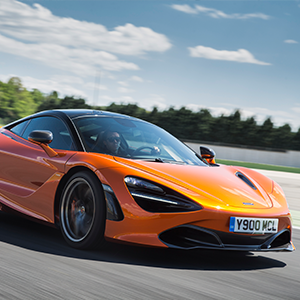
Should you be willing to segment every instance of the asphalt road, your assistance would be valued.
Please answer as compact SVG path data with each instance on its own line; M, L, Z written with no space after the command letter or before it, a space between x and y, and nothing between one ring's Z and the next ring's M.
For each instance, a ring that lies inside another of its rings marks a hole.
M298 251L291 253L243 253L219 251L188 251L165 249L155 249L135 247L116 244L109 244L107 248L102 251L80 251L69 248L65 243L59 231L18 217L0 213L0 299L73 299L231 299L300 299L300 230L296 229L293 233L293 240ZM283 186L286 194L295 192L287 186ZM292 200L293 208L297 210L297 200ZM278 182L287 180L280 177Z

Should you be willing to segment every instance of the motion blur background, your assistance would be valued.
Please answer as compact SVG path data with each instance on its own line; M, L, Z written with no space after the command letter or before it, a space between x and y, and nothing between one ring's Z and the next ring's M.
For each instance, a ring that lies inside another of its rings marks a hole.
M299 43L300 39L300 1L197 1L149 0L145 1L111 0L56 0L0 0L0 124L2 125L40 110L60 108L97 108L127 114L141 118L161 126L182 140L229 146L244 146L262 150L300 151L300 95L299 91L300 69Z

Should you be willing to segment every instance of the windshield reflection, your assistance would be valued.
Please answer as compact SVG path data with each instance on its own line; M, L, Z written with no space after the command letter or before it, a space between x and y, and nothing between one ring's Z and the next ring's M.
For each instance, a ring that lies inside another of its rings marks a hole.
M86 151L91 152L100 153L132 159L137 159L165 163L170 163L194 165L207 165L198 158L194 152L181 142L161 128L141 120L131 119L124 117L98 116L84 116L73 120L75 124L86 149Z

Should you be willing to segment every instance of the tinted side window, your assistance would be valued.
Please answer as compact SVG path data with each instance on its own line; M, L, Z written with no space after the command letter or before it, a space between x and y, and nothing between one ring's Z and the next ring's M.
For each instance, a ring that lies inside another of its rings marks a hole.
M20 122L17 126L16 124L13 128L9 129L14 133L20 136L21 136L22 133L25 127L28 122L29 121L25 121L21 123Z
M29 134L34 130L48 130L52 132L53 134L53 140L50 145L53 149L73 150L73 144L69 132L67 128L63 122L57 118L53 117L38 117L40 118L35 118L31 120L22 136L23 138L28 139Z

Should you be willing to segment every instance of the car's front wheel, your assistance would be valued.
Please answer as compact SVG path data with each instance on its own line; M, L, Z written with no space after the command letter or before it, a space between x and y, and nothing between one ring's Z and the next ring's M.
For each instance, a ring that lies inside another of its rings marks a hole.
M100 182L89 172L82 171L73 175L68 181L62 193L60 204L60 225L63 236L69 245L75 248L82 249L89 249L97 247L104 243L105 218L106 216L106 206L102 189L101 190Z

